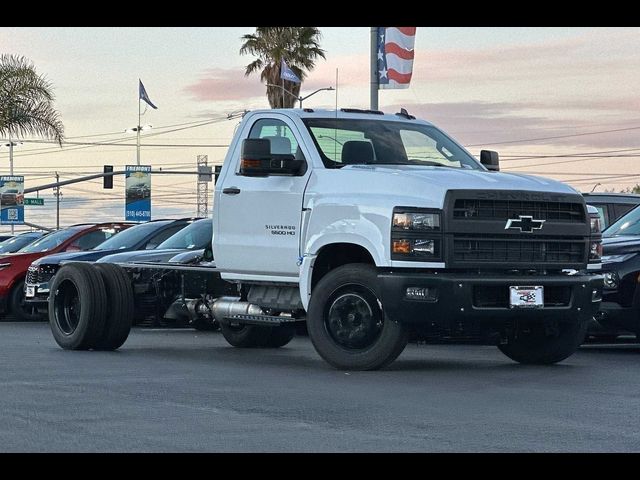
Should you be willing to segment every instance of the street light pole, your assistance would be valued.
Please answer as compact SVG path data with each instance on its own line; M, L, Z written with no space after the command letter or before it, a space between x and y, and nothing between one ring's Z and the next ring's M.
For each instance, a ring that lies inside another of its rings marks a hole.
M138 113L137 134L137 165L140 165L140 141L141 117L140 98L138 98Z
M335 89L332 87L324 87L326 88L321 88L304 97L298 97L300 109L301 108L302 110L302 102L308 98L321 91L327 90L328 91L332 91Z
M9 139L9 149L10 169L10 175L13 175L13 143L10 137Z
M308 98L321 91L326 90L331 91L336 90L332 87L321 88L304 97L300 96L297 96L291 92L285 89L283 85L269 84L268 82L265 86L272 87L281 88L283 92L283 105L284 103L284 94L285 92L292 96L299 101L299 108L302 108L302 102Z

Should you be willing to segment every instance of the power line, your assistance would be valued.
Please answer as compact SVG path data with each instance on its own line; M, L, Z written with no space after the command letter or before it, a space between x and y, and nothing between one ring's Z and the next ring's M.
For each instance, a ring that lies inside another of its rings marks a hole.
M558 139L593 135L605 133L609 133L634 130L640 129L640 126L636 126L634 127L630 127L618 129L597 131L593 132L589 132L565 135L543 137L524 139L514 140L510 141L492 142L487 142L479 144L475 144L465 145L465 147L472 147L490 145L499 145L520 143L537 141L544 140Z

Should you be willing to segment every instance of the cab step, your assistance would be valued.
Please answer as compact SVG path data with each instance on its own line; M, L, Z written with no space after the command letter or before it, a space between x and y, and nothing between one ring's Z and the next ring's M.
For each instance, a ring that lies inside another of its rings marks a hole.
M251 325L276 326L293 323L303 320L291 317L283 316L255 315L244 314L240 314L238 315L230 316L223 319L230 324L246 324Z

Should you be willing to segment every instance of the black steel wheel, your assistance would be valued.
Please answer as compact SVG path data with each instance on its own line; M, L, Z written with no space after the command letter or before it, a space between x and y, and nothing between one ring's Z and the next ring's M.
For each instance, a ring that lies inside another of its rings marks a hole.
M322 358L338 369L355 370L372 370L382 368L394 361L406 346L408 339L407 328L385 316L381 302L375 266L363 264L348 264L331 271L319 281L312 292L307 319L308 332L314 346Z
M73 262L62 266L54 278L49 299L49 323L56 342L64 349L77 350L86 350L94 347L104 330L107 306L107 299L105 293L105 285L101 275L92 265L79 262Z

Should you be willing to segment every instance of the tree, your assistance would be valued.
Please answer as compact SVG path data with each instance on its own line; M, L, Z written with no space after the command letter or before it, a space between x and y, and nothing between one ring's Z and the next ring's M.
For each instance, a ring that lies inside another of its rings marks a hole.
M53 104L54 97L51 84L43 76L36 73L34 65L24 57L14 55L2 54L0 58L0 136L15 139L28 134L40 136L54 140L61 145L64 138L64 128L58 112L54 109Z
M240 54L250 54L258 57L246 66L245 77L260 70L262 83L282 86L281 73L281 60L283 59L295 74L304 82L307 73L313 69L318 58L325 58L325 51L320 48L319 42L321 34L317 27L257 27L255 33L242 36L243 44L240 50ZM301 83L296 83L284 80L284 88L294 95L284 93L284 104L282 88L278 87L267 86L266 94L271 108L292 108L300 94Z

